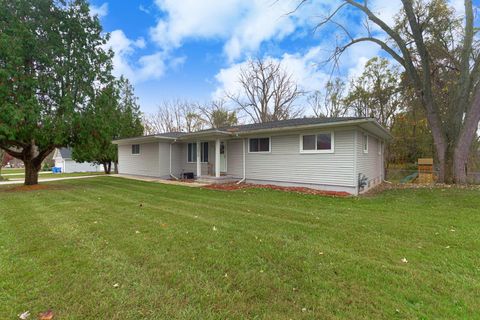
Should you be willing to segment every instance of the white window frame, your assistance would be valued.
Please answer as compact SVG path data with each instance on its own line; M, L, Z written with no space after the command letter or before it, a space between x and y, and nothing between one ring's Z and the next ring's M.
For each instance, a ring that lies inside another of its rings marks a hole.
M141 149L140 144L132 144L131 147L131 155L133 155L137 156L141 154ZM138 146L138 153L134 153L133 150L134 146Z
M300 134L300 139L299 137L300 145L299 143L300 149L300 153L306 154L319 153L334 153L335 147L334 142L335 140L334 135L334 131L319 131L321 132L310 133ZM303 147L303 137L306 136L315 136L315 148L317 148L317 135L319 134L330 134L331 136L331 149L326 149L320 150L314 149L316 150L304 150Z
M248 138L248 153L257 154L267 154L271 153L272 147L272 141L271 136L267 136L269 137L258 137ZM264 139L267 138L269 139L269 151L250 151L250 140L255 139Z
M362 144L363 153L368 154L369 150L369 135L367 133L363 133ZM366 141L366 145L365 144ZM366 148L364 147L366 146ZM366 137L366 140L365 139Z
M190 142L192 143L187 143L187 163L194 163L198 162L196 160L197 159L195 154L195 158L194 156L195 160L194 161L189 161L188 156L188 146L189 144L196 145L196 142ZM210 147L208 141L204 142L201 142L200 144L201 154L202 156L203 146L206 142L208 146L208 150ZM208 161L204 162L205 161L201 161L201 163L208 163ZM210 151L208 151L209 155L208 156L210 159ZM198 153L198 150L197 151Z

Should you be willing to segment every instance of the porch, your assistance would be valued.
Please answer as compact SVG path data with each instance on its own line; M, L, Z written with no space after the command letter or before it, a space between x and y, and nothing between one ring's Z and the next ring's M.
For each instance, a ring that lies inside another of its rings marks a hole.
M178 159L181 170L181 175L177 178L202 179L210 181L222 181L233 177L228 177L227 168L228 164L227 153L227 140L218 138L214 139L205 137L205 138L192 141L182 141L179 145L180 150Z

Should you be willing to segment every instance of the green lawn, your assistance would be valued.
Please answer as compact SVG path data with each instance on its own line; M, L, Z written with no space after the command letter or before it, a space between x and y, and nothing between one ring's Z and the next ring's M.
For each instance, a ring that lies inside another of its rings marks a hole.
M58 178L71 177L86 176L97 175L101 175L105 173L103 172L89 172L67 173L60 173L54 174L51 172L47 172L39 174L39 179L45 179ZM25 174L23 173L14 173L7 175L3 175L8 172L3 172L3 169L1 175L1 176L10 181L15 180L24 180Z
M364 319L479 319L480 293L480 191L452 189L389 191L374 197L352 198L334 198L256 189L227 192L127 180L109 177L51 183L52 189L26 192L6 192L7 186L0 189L0 319L16 319L16 315L28 309L33 315L51 308L59 319Z

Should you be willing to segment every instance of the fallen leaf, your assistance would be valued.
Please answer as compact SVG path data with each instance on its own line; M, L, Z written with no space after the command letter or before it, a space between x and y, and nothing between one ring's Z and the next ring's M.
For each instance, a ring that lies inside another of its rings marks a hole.
M217 231L217 229L214 225L212 229L213 231Z
M303 309L300 311L305 312L307 311L307 308L301 308Z
M408 263L408 261L405 257L401 259L401 262L404 263Z
M117 284L116 282L113 286L114 288L118 288L119 286L118 282Z
M49 311L46 311L42 313L40 313L38 319L41 320L49 320L53 319L54 315L52 310L47 310Z
M30 315L30 312L28 311L26 311L18 315L19 318L23 320L27 319Z
M140 231L136 230L135 232L136 234L140 234Z

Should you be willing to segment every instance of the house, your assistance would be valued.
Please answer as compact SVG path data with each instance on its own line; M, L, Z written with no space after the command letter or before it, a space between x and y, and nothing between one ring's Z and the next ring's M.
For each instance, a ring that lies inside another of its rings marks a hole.
M71 148L57 148L54 152L53 159L55 163L55 167L60 168L62 173L88 172L97 172L102 170L100 166L93 163L85 162L81 163L76 161L72 159L72 152Z
M300 186L331 191L344 191L355 195L365 191L381 183L384 176L384 145L391 137L388 131L371 118L341 117L343 118L303 118L244 125L186 133L176 132L129 138L113 141L118 145L119 173L175 179L190 175L200 180L213 182L234 181L285 186Z

